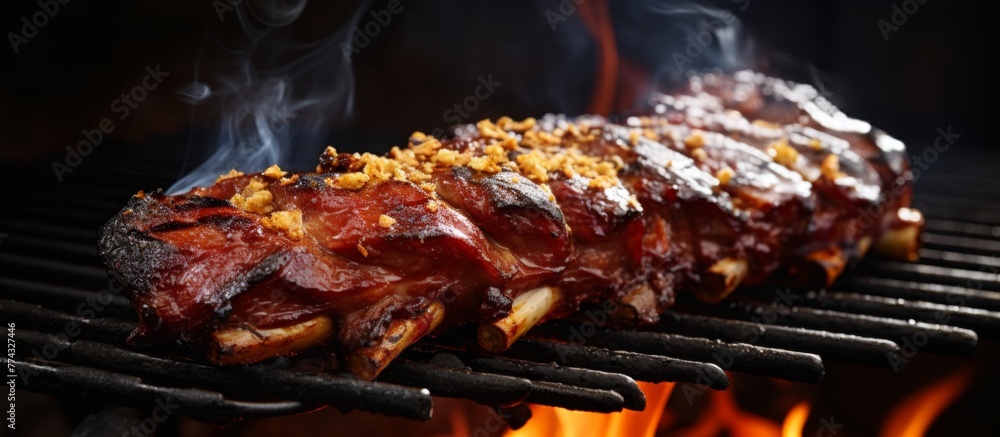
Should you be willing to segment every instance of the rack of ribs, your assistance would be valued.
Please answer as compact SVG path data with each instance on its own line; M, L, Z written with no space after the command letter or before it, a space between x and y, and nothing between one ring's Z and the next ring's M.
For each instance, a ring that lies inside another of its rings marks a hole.
M130 342L204 352L212 363L226 365L255 362L316 347L325 347L359 377L372 379L412 342L460 325L475 324L481 349L500 354L534 326L548 319L570 317L588 303L613 308L614 323L622 328L654 323L679 293L692 292L702 301L719 302L740 285L768 283L827 286L870 248L890 257L914 259L923 217L909 206L911 188L903 144L860 121L848 118L809 88L748 72L734 74L697 76L673 95L654 95L647 104L611 118L548 116L518 121L505 117L456 128L447 139L416 133L386 156L340 152L327 147L315 172L290 174L274 166L260 173L229 172L211 185L178 195L139 192L101 231L100 250L111 275L124 285L141 321Z

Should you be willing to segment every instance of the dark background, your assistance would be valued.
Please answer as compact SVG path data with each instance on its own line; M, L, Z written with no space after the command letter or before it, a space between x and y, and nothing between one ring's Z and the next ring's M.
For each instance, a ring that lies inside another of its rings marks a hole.
M308 168L317 152L330 143L341 149L384 149L403 140L409 132L449 126L442 113L474 92L479 77L491 75L502 84L466 121L502 115L535 116L548 112L585 113L593 87L596 45L575 10L552 28L546 13L573 4L567 1L481 3L401 0L402 10L348 63L344 62L337 34L359 12L361 26L373 20L369 11L386 9L385 0L355 6L346 2L310 2L293 23L266 31L256 52L247 56L248 28L261 28L252 15L265 16L257 0L233 1L249 20L242 22L226 1L101 2L70 0L14 54L8 33L0 98L1 159L7 162L31 162L52 178L51 159L64 159L66 147L84 139L82 131L96 128L102 118L116 116L108 107L122 94L141 82L145 67L158 65L170 75L124 121L113 118L117 128L75 172L103 167L90 162L129 164L135 171L175 178L207 156L219 141L215 134L227 105L213 97L194 107L182 101L177 93L196 78L216 90L252 69L257 76L286 78L300 100L312 95L332 100L300 112L291 125L309 124L318 131L286 141L310 160L293 160L292 166ZM910 143L912 150L920 150L934 140L936 128L950 126L961 135L958 150L993 146L988 130L996 93L987 62L995 55L995 13L985 2L926 1L885 41L877 21L893 22L894 4L903 6L903 1L773 2L751 0L748 4L728 1L711 3L717 12L727 8L745 24L740 53L747 66L817 85L847 113L869 121ZM686 50L685 37L696 34L699 22L713 19L698 3L665 6L657 2L612 2L611 13L618 49L623 59L622 81L642 91L676 73L670 54ZM22 33L23 21L42 9L35 1L4 1L3 32ZM716 45L689 66L701 68L721 64ZM327 42L303 63L302 44ZM354 90L354 99L330 92L333 88ZM257 81L231 93L237 97L256 87Z
M426 0L402 1L403 8L347 63L338 44L346 29L373 21L369 11L386 9L386 0L359 5L344 2L310 2L293 23L269 29L260 22L274 19L260 10L261 0L244 0L232 11L225 0L117 2L69 0L15 54L8 32L22 33L23 21L42 10L37 1L3 1L4 63L0 101L0 169L20 168L17 174L56 182L51 163L65 161L65 148L76 144L104 118L113 118L116 128L57 186L69 190L108 170L154 176L165 185L193 169L221 143L218 133L225 121L236 121L229 144L247 140L246 109L270 109L259 93L281 78L292 90L279 106L298 107L286 143L306 159L289 161L296 170L308 170L321 149L330 143L342 150L381 150L403 142L410 132L447 127L444 112L473 93L483 75L503 83L464 122L503 115L522 117L554 112L586 113L594 86L597 46L578 12L571 12L552 29L546 12L558 13L561 1L449 2ZM878 26L879 19L893 24L893 5L902 6L904 1L855 0L827 2L749 0L749 4L729 1L666 6L652 1L613 2L609 10L622 63L618 110L650 88L668 88L677 72L671 54L683 52L700 25L727 9L744 23L736 63L727 63L716 44L689 67L743 66L813 84L849 114L867 120L904 140L915 154L928 149L940 128L950 127L962 137L933 166L932 173L993 172L998 150L992 131L997 88L992 81L997 9L982 2L927 0L885 39ZM879 370L832 368L827 382L804 390L825 391L838 411L861 410L846 418L863 429L875 429L892 402L866 396L872 389L903 393L964 362L931 359L894 378ZM940 429L989 429L993 419L989 414L997 384L996 372L938 422ZM158 66L169 75L122 121L110 105L142 81L146 66ZM267 429L286 436L336 413L330 411L310 416L247 422L228 430ZM196 79L218 93L194 106L181 99ZM979 363L997 362L994 342L981 345ZM66 428L76 422L40 416L38 422ZM767 407L759 392L751 391L748 404ZM198 429L208 436L214 428L188 423ZM369 422L398 423L373 415ZM816 410L822 415L832 408L829 404ZM784 412L787 404L770 404Z

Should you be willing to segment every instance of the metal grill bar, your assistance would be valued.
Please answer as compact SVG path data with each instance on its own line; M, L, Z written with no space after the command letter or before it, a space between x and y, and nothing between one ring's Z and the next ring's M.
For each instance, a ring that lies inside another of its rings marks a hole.
M967 270L941 267L929 265L911 264L896 261L880 260L874 260L859 267L860 272L868 273L875 272L882 277L917 280L925 282L973 284L978 288L994 291L1000 291L1000 281L997 274L987 271Z
M834 290L848 290L862 292L872 295L918 300L946 304L954 304L994 311L1000 310L1000 294L971 288L955 286L858 275L853 275L840 281L835 285Z
M285 415L303 413L316 407L296 401L256 402L235 401L227 399L221 394L199 389L183 389L157 386L145 384L138 377L91 368L72 366L62 366L26 361L18 362L19 372L32 374L30 389L37 392L58 395L74 394L89 399L97 398L122 405L151 405L158 399L177 403L181 411L205 422L229 422L238 418Z
M390 370L382 374L380 380L429 388L436 395L448 397L462 397L489 405L503 405L526 400L558 406L583 409L582 400L590 397L594 407L602 411L611 408L622 409L624 405L624 396L610 390L548 384L543 389L545 393L535 400L529 396L533 391L532 382L522 378L466 371L462 369L451 369L414 361L402 360ZM27 327L52 332L65 332L70 325L80 338L94 339L113 344L120 343L135 327L135 322L110 319L88 319L37 306L14 301L0 301L0 312ZM102 358L100 354L83 356L69 355L88 364L87 358L97 356L98 364L103 360L115 360L128 351L108 346L104 351L108 354ZM56 347L60 352L72 351L76 342L63 341L55 342L38 342L37 347ZM159 376L165 375L184 380L192 367L176 373L165 373L173 361L167 360L160 363ZM356 391L341 397L357 404L359 398L386 396L378 393L364 393ZM138 363L133 367L118 369L140 373L150 371L142 364L143 360L138 358ZM213 374L207 377L198 378L197 382L210 385L222 380ZM230 390L238 390L239 384L236 379L224 386ZM254 380L254 375L247 375L237 371L235 375ZM282 386L303 389L296 384L289 383ZM637 391L634 381L629 380L633 387L627 391ZM135 353L140 356L152 361L154 357ZM86 342L87 347L93 348L96 343ZM326 392L320 392L323 397L332 395ZM425 381L418 385L412 381ZM116 364L107 364L113 369ZM367 384L361 380L357 384ZM563 400L560 395L568 396Z
M548 405L554 405L573 410L582 410L607 413L621 411L624 406L624 399L620 394L613 391L596 389L580 388L562 384L543 381L533 382L533 389L526 402Z
M67 239L82 242L89 242L93 243L97 239L96 232L85 231L80 229L57 226L34 222L28 222L0 217L0 226L11 235L23 234L42 235L50 236L52 238Z
M437 396L463 398L487 405L512 405L526 400L532 390L532 382L526 379L502 375L492 375L476 373L465 369L451 368L405 360L396 360L386 368L380 376L378 380L405 385L426 387L432 393Z
M712 307L706 307L696 310L704 313L716 315L722 314L731 317L760 320L764 317L773 318L776 324L886 339L899 343L904 339L911 339L917 336L928 337L926 351L954 355L971 355L978 341L976 333L971 330L944 325L921 322L913 322L901 320L801 307L796 307L741 301L730 302Z
M136 320L135 312L123 296L108 293L101 296L94 292L75 288L23 280L0 277L0 288L4 293L4 297L23 303L31 303L68 312L77 312L81 304L93 301L97 306L92 309L100 308L101 316L129 320Z
M729 384L728 378L720 368L713 364L682 360L631 352L615 351L602 348L586 346L572 346L567 344L530 339L519 340L503 355L517 358L555 362L561 365L621 373L637 380L652 382L676 381L696 383L718 390L726 389Z
M41 352L47 360L68 360L84 366L101 367L121 372L165 378L175 382L197 383L231 392L244 392L242 388L252 384L253 392L279 399L297 399L315 406L330 405L343 411L358 410L369 411L415 419L429 419L431 410L431 399L427 391L375 382L360 381L356 379L323 375L309 375L260 365L231 369L226 369L161 358L115 347L104 343L83 340L71 341L58 336L20 329L17 333L18 341Z
M949 220L927 218L925 221L925 230L939 234L953 234L959 236L964 236L989 239L1000 239L1000 226L971 223Z
M75 333L74 337L114 344L122 344L135 327L135 322L109 318L87 318L69 314L35 305L9 300L0 300L0 312L6 319L17 323L18 327L45 332L65 333L69 330Z
M972 253L990 256L994 256L1000 252L1000 241L986 240L961 236L957 236L933 234L926 234L923 238L924 246L928 248L946 250L951 250L966 253Z
M4 240L4 245L12 249L13 252L23 254L37 254L44 255L49 259L79 263L90 263L99 259L96 248L78 243L59 241L50 241L35 237L24 236L15 234L8 237Z
M773 325L714 317L684 314L669 311L661 315L660 329L688 336L708 338L731 342L741 342L768 347L814 353L826 359L862 364L891 369L889 357L900 352L899 346L887 340L800 328Z
M36 352L47 346L57 360L75 364L56 364L34 358L22 365L36 371L37 390L59 394L69 391L110 397L120 402L147 401L176 390L192 412L216 421L235 417L293 413L328 404L341 409L352 408L419 419L430 417L430 393L475 400L511 412L510 426L518 427L531 416L524 401L600 412L644 408L645 399L633 380L695 382L720 390L729 385L722 368L800 381L819 381L825 371L819 357L889 368L900 351L900 336L934 333L925 350L956 354L968 353L978 340L970 328L995 337L1000 331L1000 264L994 256L1000 248L1000 202L984 201L1000 194L987 183L964 187L971 177L941 178L942 183L969 188L958 195L924 196L919 202L944 207L927 209L927 231L920 265L868 259L857 274L848 275L830 292L799 292L801 298L788 306L759 302L768 296L742 290L729 305L711 307L685 302L663 315L663 322L647 331L625 331L603 328L589 330L582 342L569 336L573 329L584 332L581 324L558 320L535 330L503 356L487 356L475 351L475 346L445 337L425 341L407 350L376 382L360 381L351 376L304 372L293 365L310 359L280 359L267 364L224 368L154 356L120 346L135 326L135 312L122 296L103 294L97 317L84 317L78 306L98 295L91 291L110 286L94 247L97 230L139 186L163 186L171 181L137 181L137 176L107 173L64 186L15 191L5 194L23 206L18 218L0 217L0 231L11 234L3 243L15 252L1 253L0 313L17 324L22 341ZM930 320L942 313L948 317L945 325L907 322L911 318ZM233 395L295 400L261 402L229 399ZM207 387L216 391L174 387L181 385ZM56 335L72 327L74 336ZM106 389L101 385L113 379L116 383ZM243 388L252 383L254 394Z
M623 350L717 364L729 370L755 374L800 382L819 382L824 374L823 362L817 355L751 345L743 343L727 343L700 338L653 332L618 330L599 328L588 330L575 323L555 321L531 331L532 336L563 341L571 341L567 332L587 332L586 342L591 345L611 349Z
M995 269L1000 269L1000 258L993 256L987 256L948 251L943 251L923 248L919 252L921 263L935 265L943 267L950 267L969 270L986 271L990 268Z
M646 403L645 395L638 388L633 379L621 374L605 372L595 370L560 366L550 363L540 363L480 355L459 351L444 352L439 349L419 344L406 351L405 357L418 356L425 360L440 361L441 356L451 356L461 365L477 371L522 377L537 381L545 381L614 391L623 397L625 409L642 410Z
M107 274L102 268L94 266L84 266L37 258L0 253L0 264L8 267L10 272L22 276L44 277L51 281L65 285L79 285L81 281L87 281L86 284L98 289L108 282ZM59 276L51 276L51 272L58 272Z
M905 320L911 319L920 320L935 320L951 325L970 329L981 335L988 335L995 338L1000 334L1000 312L991 311L967 307L926 302L866 295L855 293L821 291L807 293L804 298L796 301L796 304L857 314L865 314L888 317Z

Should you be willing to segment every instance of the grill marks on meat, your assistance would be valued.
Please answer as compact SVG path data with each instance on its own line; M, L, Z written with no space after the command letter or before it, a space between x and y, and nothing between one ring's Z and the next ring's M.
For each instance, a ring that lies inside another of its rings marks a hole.
M358 190L329 189L319 177L301 177L293 184L268 186L276 210L302 210L304 237L295 240L284 232L266 228L255 215L218 200L230 198L253 177L243 175L182 196L146 195L133 198L126 210L104 229L101 247L121 247L124 253L134 244L120 238L124 235L143 236L163 254L143 271L121 269L143 253L112 262L111 267L125 283L142 315L142 328L133 336L141 341L175 337L190 344L199 344L207 333L222 324L250 324L261 327L302 320L317 314L337 314L339 343L349 349L363 346L382 333L392 318L407 318L435 300L449 300L451 305L464 311L451 311L452 325L478 319L479 314L494 315L509 307L509 300L498 297L514 269L502 257L494 255L495 247L480 230L463 215L446 205L432 212L425 207L430 195L412 183L391 181ZM387 228L379 221L386 214L396 221ZM192 203L224 204L212 207L190 208Z
M730 76L699 76L678 94L654 96L649 105L611 122L593 115L571 119L555 116L521 122L504 119L456 129L453 139L435 139L416 132L405 149L394 149L389 158L326 151L315 172L286 176L275 167L259 174L224 176L214 185L176 196L138 193L101 231L100 247L110 272L124 284L141 317L132 341L204 347L210 333L229 328L266 329L288 326L323 316L333 320L335 345L345 353L377 345L393 322L419 318L432 305L444 304L443 329L468 322L489 323L507 316L516 297L544 285L559 288L559 301L542 319L570 315L585 303L623 303L621 324L651 323L673 302L675 290L698 290L706 300L720 300L731 288L708 290L720 268L738 270L737 283L751 284L799 277L814 253L834 249L857 256L889 226L898 209L910 203L906 164L898 142L838 113L808 89L746 72ZM858 211L885 202L881 217L865 217ZM897 194L890 203L882 199L887 189Z
M691 77L687 86L678 94L653 96L645 113L657 114L656 121L684 125L721 134L747 145L766 152L811 183L816 200L808 235L798 246L797 257L804 258L809 254L830 250L842 251L855 260L863 256L870 242L895 224L895 213L874 217L859 212L871 209L893 211L909 205L911 193L907 160L901 143L862 121L849 118L822 97L811 86L792 83L745 71L731 76L713 75ZM628 124L645 125L652 119L635 116ZM834 172L828 166L832 161L838 165Z

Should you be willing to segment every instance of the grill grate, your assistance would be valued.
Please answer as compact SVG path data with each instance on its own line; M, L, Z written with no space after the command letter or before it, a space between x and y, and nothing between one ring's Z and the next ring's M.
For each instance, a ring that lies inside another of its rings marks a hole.
M917 197L928 218L921 263L910 264L878 259L867 260L828 291L780 290L761 288L742 290L724 304L709 307L683 298L656 326L640 331L611 330L594 321L554 321L537 328L502 356L482 355L467 346L473 334L460 330L440 338L426 340L411 348L373 383L328 370L322 359L309 356L231 368L217 368L197 361L164 358L124 347L124 339L136 325L133 311L122 296L109 292L109 280L96 254L96 231L137 187L164 186L170 182L106 173L62 185L22 187L12 182L20 173L7 171L1 195L19 205L18 216L0 216L0 267L0 315L17 325L19 388L44 393L81 396L121 404L151 403L168 396L190 415L204 421L226 422L236 418L293 414L325 406L418 419L431 417L432 395L467 399L502 409L512 417L511 426L523 424L531 414L524 402L601 412L644 409L646 400L634 381L695 383L719 390L728 388L727 370L803 382L819 382L824 376L823 360L843 361L891 369L906 339L926 336L925 351L953 355L970 355L980 336L997 337L1000 332L1000 261L993 255L1000 251L1000 203L985 200L996 194L987 183L959 194L921 191ZM942 178L941 191L975 181L969 177Z

